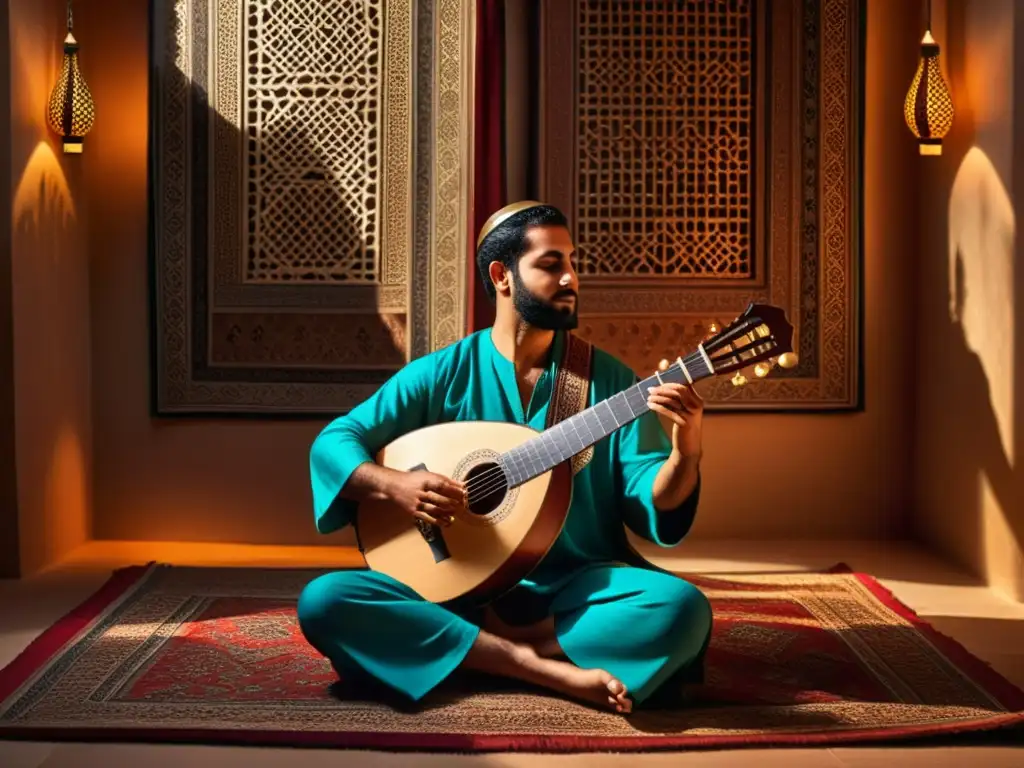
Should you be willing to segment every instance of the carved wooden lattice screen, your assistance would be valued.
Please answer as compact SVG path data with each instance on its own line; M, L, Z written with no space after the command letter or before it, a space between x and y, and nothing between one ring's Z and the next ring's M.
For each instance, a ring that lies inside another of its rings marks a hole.
M155 409L162 413L338 413L360 402L408 360L464 336L470 109L472 0L288 0L153 0L153 315L155 326Z
M540 195L571 215L582 285L580 334L619 356L646 377L663 357L672 358L695 347L711 323L728 324L751 300L782 305L795 328L800 365L737 388L726 378L710 382L707 393L711 409L844 409L860 407L860 326L859 149L863 31L862 0L678 0L568 0L541 6L542 69Z

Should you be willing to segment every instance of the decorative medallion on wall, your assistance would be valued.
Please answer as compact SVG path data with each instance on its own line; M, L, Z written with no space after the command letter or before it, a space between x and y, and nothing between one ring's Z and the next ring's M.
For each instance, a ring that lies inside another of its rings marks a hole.
M782 305L795 328L799 365L735 388L726 376L707 383L710 410L840 410L860 407L861 324L861 127L864 29L862 0L691 0L657 3L640 0L570 0L541 5L542 95L540 114L541 197L568 212L573 226L582 285L580 334L623 359L645 377L661 359L691 351L712 323L725 326L752 301Z
M465 335L466 232L469 170L472 0L289 0L152 0L152 247L155 410L160 413L336 414L360 402L410 359L453 342Z

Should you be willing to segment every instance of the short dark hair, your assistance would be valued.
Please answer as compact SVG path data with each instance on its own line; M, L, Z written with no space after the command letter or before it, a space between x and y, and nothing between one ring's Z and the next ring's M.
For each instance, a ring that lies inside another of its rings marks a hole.
M568 228L567 218L558 208L548 205L539 205L521 211L509 217L489 233L477 250L476 259L478 270L486 292L492 302L496 302L496 291L489 274L489 263L496 261L502 263L506 269L513 270L529 246L527 235L529 229L538 226L562 226Z

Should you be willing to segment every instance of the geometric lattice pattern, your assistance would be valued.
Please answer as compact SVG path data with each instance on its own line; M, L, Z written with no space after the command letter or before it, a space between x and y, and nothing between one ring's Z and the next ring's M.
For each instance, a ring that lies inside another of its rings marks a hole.
M300 3L271 0L248 0L244 80L248 133L248 237L247 282L374 282L378 276L378 175L382 108L383 0L328 0Z
M422 0L386 3L380 0L147 0L154 22L150 27L151 106L149 126L155 170L150 177L154 344L153 400L160 414L233 413L287 413L334 417L361 403L407 361L460 339L465 333L466 194L470 158L472 25L465 24L475 0Z
M709 379L701 389L709 410L860 410L862 265L860 145L864 80L865 0L681 0L670 2L574 0L542 4L540 141L545 148L538 171L538 194L570 214L584 289L578 335L618 357L642 377L700 343L713 323L724 328L752 302L780 306L793 325L798 366L737 386L726 376Z
M677 276L689 278L745 278L751 275L754 255L753 188L755 181L752 129L755 115L754 16L751 0L680 0L655 4L641 0L578 0L578 30L579 34L577 228L580 273L608 276Z

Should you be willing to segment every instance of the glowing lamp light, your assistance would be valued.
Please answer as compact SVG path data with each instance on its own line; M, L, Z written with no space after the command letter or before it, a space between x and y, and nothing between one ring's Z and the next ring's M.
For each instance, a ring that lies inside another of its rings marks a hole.
M64 52L61 74L50 95L47 107L47 121L50 128L62 138L64 152L77 154L83 152L83 141L86 134L92 129L95 119L95 109L92 97L79 68L78 55L79 46L72 33L73 20L70 0L67 1L67 35L64 41Z
M942 140L952 127L954 112L953 103L949 89L941 73L938 59L939 47L928 28L921 42L921 59L905 100L904 111L907 126L918 140L920 155L942 155Z

